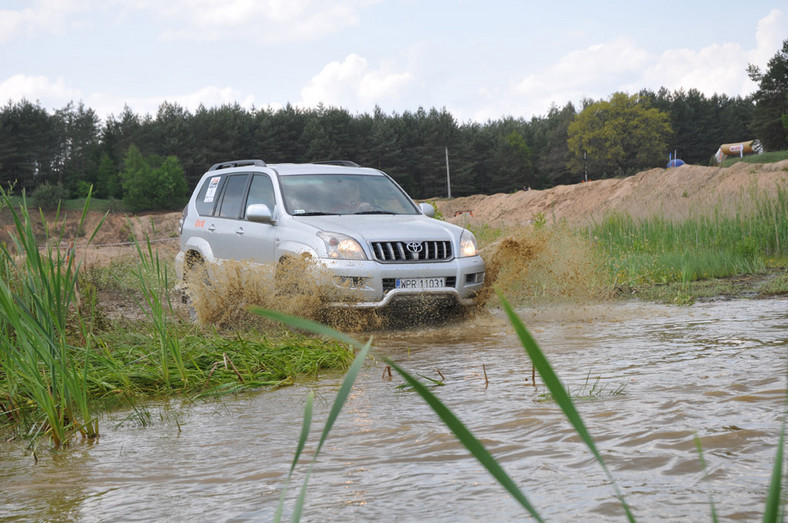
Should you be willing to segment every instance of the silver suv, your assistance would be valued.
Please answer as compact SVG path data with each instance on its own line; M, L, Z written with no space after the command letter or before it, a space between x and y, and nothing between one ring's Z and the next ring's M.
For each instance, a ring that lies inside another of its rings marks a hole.
M182 280L185 271L196 264L218 262L229 259L281 267L294 258L311 258L331 275L336 291L352 295L352 300L340 300L332 303L362 308L381 308L395 301L422 298L450 299L454 304L471 305L483 285L485 268L472 233L464 228L434 219L434 208L428 203L416 204L391 177L379 170L344 161L303 164L267 164L260 160L238 160L213 165L202 177L183 212L180 229L180 250L176 258L176 274Z

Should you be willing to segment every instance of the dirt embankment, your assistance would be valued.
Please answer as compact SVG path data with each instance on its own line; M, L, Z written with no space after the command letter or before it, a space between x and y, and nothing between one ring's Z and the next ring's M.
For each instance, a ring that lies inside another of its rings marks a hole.
M524 190L510 194L478 195L437 202L438 209L448 221L460 223L485 223L496 226L523 225L542 217L550 222L554 220L580 224L598 219L612 212L626 213L635 218L657 215L678 219L683 219L702 212L718 209L723 212L734 212L751 200L755 190L775 194L779 186L788 189L788 160L770 164L752 164L738 163L728 168L687 165L669 169L655 168L627 178L598 180L573 185L559 186L546 190Z
M40 247L48 236L51 242L62 237L59 247L63 252L73 246L78 256L88 264L104 264L118 257L132 253L133 239L144 241L149 238L154 246L167 252L171 251L173 256L178 248L178 222L182 213L178 212L133 216L122 213L109 213L89 212L80 228L81 211L61 211L59 218L54 212L45 213L45 219L50 233L46 234L39 213L30 211L34 229ZM0 242L10 242L15 229L10 212L5 208L0 214ZM90 246L86 248L92 235Z

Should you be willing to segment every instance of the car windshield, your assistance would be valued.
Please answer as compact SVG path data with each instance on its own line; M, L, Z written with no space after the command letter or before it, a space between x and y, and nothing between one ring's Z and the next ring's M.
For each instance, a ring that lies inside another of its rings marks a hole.
M419 214L418 210L400 188L386 176L338 174L309 174L280 176L281 188L285 206L289 214L297 216L365 214Z

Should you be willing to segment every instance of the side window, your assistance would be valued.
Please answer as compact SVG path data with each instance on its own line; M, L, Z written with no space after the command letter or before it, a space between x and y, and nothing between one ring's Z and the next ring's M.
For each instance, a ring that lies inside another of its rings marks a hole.
M196 198L196 208L198 213L203 216L208 216L212 214L214 206L220 186L221 176L217 175L206 180L203 184Z
M273 185L269 176L262 174L255 174L251 183L247 202L247 206L254 204L266 204L272 213L274 213L275 203L275 198Z
M249 175L247 174L241 175L227 176L224 185L218 211L218 216L228 218L238 218L243 215L242 208L246 188Z

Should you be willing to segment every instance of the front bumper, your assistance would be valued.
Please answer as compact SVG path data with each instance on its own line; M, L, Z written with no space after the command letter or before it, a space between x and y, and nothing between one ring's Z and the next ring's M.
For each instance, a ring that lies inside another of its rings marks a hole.
M394 301L426 299L446 297L451 299L461 306L470 306L474 304L476 295L483 289L485 268L483 260L478 256L459 258L444 262L410 263L396 263L386 264L373 261L321 260L337 282L335 289L335 300L329 300L329 306L370 309L386 307ZM395 283L398 278L444 278L446 283L445 287L424 289L404 289L395 287Z

